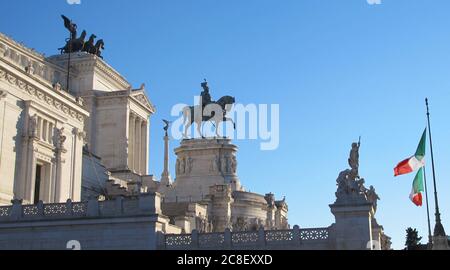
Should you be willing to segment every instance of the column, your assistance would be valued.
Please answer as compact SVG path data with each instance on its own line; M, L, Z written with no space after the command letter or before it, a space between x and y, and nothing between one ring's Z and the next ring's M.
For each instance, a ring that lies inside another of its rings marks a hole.
M30 138L27 146L26 165L26 172L25 189L24 193L25 195L24 199L29 201L31 204L33 201L34 187L35 182L34 184L36 169L36 161L34 147L34 139Z
M134 168L137 173L140 173L141 171L140 167L141 147L141 123L142 121L140 117L136 117L135 128L135 146L134 151L135 149L134 162Z
M146 156L147 152L147 121L142 121L141 132L141 157L140 170L141 174L146 175L147 173L146 164L147 160Z
M161 176L160 184L158 190L159 193L165 194L167 190L172 184L172 182L169 169L169 138L166 130L166 132L164 138L164 169Z
M37 128L37 133L36 133L38 138L39 138L40 141L42 137L42 131L43 121L41 117L38 117Z
M135 127L135 116L134 114L130 112L129 123L128 145L128 166L130 170L134 170L134 147L135 139L134 141Z

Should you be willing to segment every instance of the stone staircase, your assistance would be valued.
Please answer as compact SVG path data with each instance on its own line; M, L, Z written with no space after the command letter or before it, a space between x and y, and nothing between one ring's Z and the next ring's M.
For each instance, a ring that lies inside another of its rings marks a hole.
M127 196L131 195L130 192L128 192L127 188L120 183L117 182L120 182L114 179L115 178L110 178L110 179L106 181L105 186L106 192L107 190L107 195L110 197L123 196Z

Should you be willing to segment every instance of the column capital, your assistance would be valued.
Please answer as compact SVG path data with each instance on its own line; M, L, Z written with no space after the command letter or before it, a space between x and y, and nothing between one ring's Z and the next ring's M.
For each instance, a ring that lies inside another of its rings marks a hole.
M130 118L136 118L136 114L131 111L130 112Z
M1 101L3 97L4 99L7 95L9 93L3 90L0 90L0 99Z

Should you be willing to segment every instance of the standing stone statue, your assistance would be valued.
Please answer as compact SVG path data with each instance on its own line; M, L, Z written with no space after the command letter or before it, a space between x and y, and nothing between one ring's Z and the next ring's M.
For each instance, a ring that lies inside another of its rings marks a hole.
M180 163L180 159L177 159L176 162L176 172L177 176L179 174L181 174L181 170L180 166L181 164Z
M345 170L340 173L336 181L338 187L336 193L335 193L337 201L342 202L351 201L357 200L363 202L368 202L367 195L368 190L365 186L365 180L359 176L358 170L359 168L359 157L360 139L358 143L353 143L348 160L350 168Z
M186 173L186 160L184 157L181 162L181 173L184 173L182 174Z
M187 166L186 164L187 168L187 172L190 173L192 172L194 162L194 158L193 160L190 156L187 160Z
M222 168L222 172L225 173L229 173L229 162L230 164L229 156L227 155L223 157L221 161L223 162L221 162Z
M213 160L211 160L210 172L215 172L219 171L220 161L219 157L216 155Z
M29 136L35 138L37 137L37 116L35 113L34 115L30 117L29 122Z
M237 171L237 160L235 156L233 156L231 160L231 168L233 174L234 172L234 175Z
M368 202L373 204L374 211L376 212L377 208L377 201L380 200L380 199L373 186L370 186L369 190L366 193L367 198Z
M64 131L64 127L63 127L59 129L56 129L55 135L56 141L55 139L56 147L56 148L60 150L64 149L64 142L66 141L66 137L67 136L63 135Z
M349 165L351 169L351 177L354 179L358 177L359 177L359 170L358 172L359 166L359 155L360 141L360 139L358 143L352 143L352 149L351 149L348 161Z

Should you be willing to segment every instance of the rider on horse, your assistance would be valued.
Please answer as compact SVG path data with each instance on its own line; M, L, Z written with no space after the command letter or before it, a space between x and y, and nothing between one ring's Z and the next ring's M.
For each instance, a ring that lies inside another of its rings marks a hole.
M201 88L202 86L203 90L200 95L201 95L202 112L204 110L205 106L206 106L209 104L213 103L212 99L211 101L211 97L209 92L209 88L207 84L207 83L206 79L205 81L201 83Z

